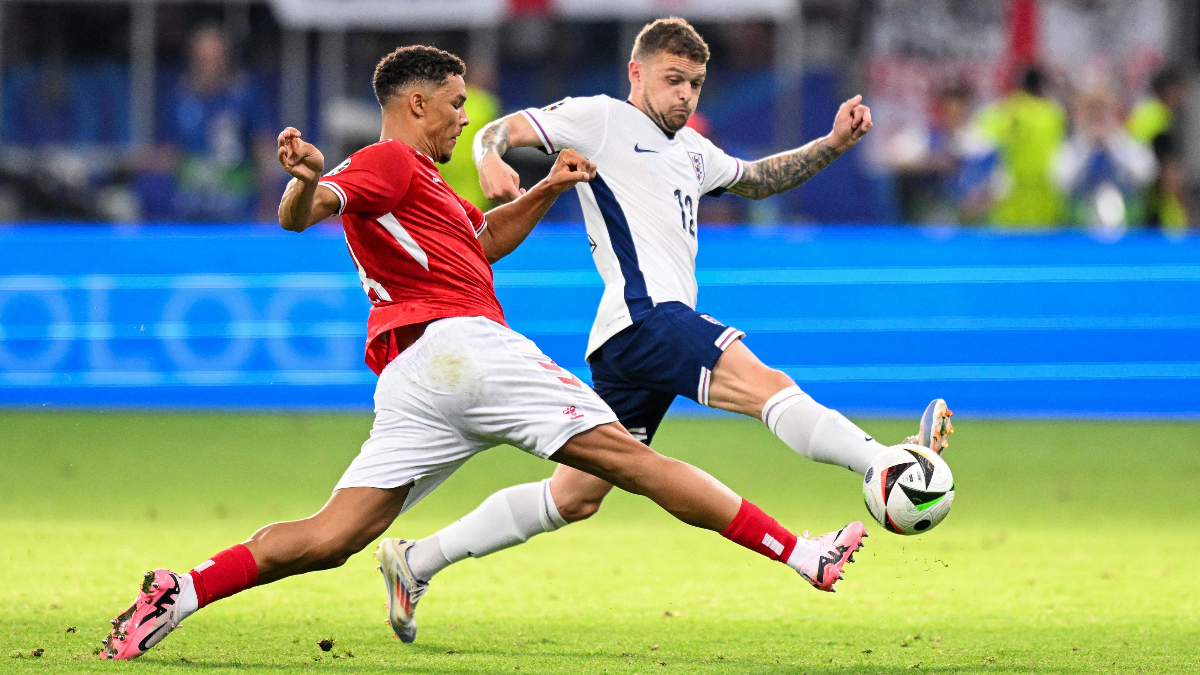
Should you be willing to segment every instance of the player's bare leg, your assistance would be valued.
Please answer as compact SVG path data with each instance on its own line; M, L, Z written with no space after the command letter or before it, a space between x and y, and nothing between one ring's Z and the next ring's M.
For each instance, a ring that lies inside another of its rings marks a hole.
M680 520L691 525L725 533L748 503L710 475L686 463L663 456L636 440L617 423L598 426L570 440L550 458L561 464L551 480L506 489L489 498L499 503L507 491L545 486L550 501L541 503L542 508L553 508L559 525L585 518L594 513L605 495L615 486L632 493L646 496ZM513 520L512 500L506 499L504 518L492 518L487 503L457 523L421 543L445 548L447 543L436 541L437 537L459 538L456 526L478 519L463 529L474 549L469 555L477 557L520 543L537 531L522 537L500 537L488 533L487 527L502 529L502 521ZM423 560L412 568L421 577L426 570ZM457 542L451 542L450 547L460 546ZM409 552L411 562L416 551Z
M611 483L583 471L564 465L558 465L549 481L549 488L564 522L573 523L589 518L598 511L604 499L614 487Z
M784 373L763 364L741 340L737 340L726 349L713 368L708 401L709 406L761 419L764 404L775 394L789 387L796 386L794 381Z
M602 478L625 491L646 496L680 520L692 525L719 532L728 539L790 566L817 589L832 592L836 583L843 578L843 566L853 561L853 553L860 549L867 534L861 522L854 521L838 531L814 538L798 537L708 474L688 464L661 455L634 439L619 424L608 424L576 436L551 459Z
M360 487L339 489L319 512L305 519L281 522L266 526L255 533L245 545L254 557L258 567L257 585L263 585L289 576L339 567L352 555L362 550L383 533L400 513L409 490L408 485L391 489Z
M766 366L739 340L726 349L714 366L708 401L709 406L762 419L776 436L795 451L816 461L845 467L863 475L871 462L885 447L838 412L819 404L799 388L792 379L782 372ZM950 412L941 399L936 399L926 410L918 437L930 440L920 443L939 452L948 444L948 435L952 430L949 421Z
M102 657L110 659L134 659L158 643L194 612L210 603L249 588L294 575L337 567L383 533L400 512L409 488L404 486L395 489L352 488L337 490L322 510L306 519L276 523L262 528L247 541L218 553L185 575L162 569L146 572L133 605L112 620L111 634L103 642Z
M556 462L589 473L631 493L646 496L678 519L690 525L721 532L732 522L743 502L738 495L708 474L691 465L659 454L636 440L617 423L598 426L574 437L551 457Z
M573 456L583 447L596 447L592 454L610 452L613 447L627 452L629 440L636 443L625 430L616 425L603 425L570 440L552 459L561 462L551 478L543 481L510 487L493 494L471 513L435 534L413 543L405 555L409 571L419 582L426 582L447 566L469 557L482 557L524 542L534 535L555 530L564 525L590 517L598 510L603 499L613 489L613 484L586 471ZM669 459L672 472L679 466L695 471L692 467ZM725 507L736 509L739 500L731 497ZM654 458L667 459L642 446L642 450Z

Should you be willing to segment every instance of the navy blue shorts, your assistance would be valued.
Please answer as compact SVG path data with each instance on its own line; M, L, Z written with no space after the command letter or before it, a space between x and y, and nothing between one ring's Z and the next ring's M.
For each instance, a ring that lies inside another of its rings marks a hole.
M713 367L724 351L745 333L726 326L710 316L696 311L683 303L671 301L658 304L641 319L612 337L593 353L589 360L595 392L610 406L624 426L638 439L648 444L652 439L669 406L677 395L685 396L704 405L708 405L708 391Z

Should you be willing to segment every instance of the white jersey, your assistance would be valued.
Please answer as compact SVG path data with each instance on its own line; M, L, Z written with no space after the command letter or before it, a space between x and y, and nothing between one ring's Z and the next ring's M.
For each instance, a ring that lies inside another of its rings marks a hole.
M586 348L588 357L611 337L644 316L657 303L676 300L694 308L698 299L694 264L697 251L695 212L699 196L731 187L742 176L742 163L725 153L690 127L668 136L646 114L628 102L604 96L568 98L547 107L523 111L549 154L572 148L597 165L597 178L577 187L596 266L606 286Z

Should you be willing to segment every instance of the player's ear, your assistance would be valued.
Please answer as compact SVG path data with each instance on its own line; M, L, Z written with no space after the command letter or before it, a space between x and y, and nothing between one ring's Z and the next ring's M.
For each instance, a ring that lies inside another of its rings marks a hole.
M409 94L407 99L410 109L415 116L419 118L424 116L426 111L427 98L423 92L418 88L414 88Z
M632 86L640 82L642 73L641 72L641 64L635 60L631 60L628 65L628 69L629 79Z

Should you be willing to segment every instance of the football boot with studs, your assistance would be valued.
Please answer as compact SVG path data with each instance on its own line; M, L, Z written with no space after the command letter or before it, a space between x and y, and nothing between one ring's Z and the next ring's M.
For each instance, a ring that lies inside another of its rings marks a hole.
M922 415L918 434L906 438L905 443L919 445L929 448L940 455L949 444L949 436L955 431L950 419L953 414L944 400L939 398L931 401Z
M178 626L181 619L178 602L181 585L180 576L170 570L157 569L145 573L137 598L129 608L110 621L112 626L109 636L102 641L101 658L122 660L137 658L161 641Z
M854 562L853 554L865 546L863 539L869 536L862 522L855 521L835 532L831 532L812 538L805 531L803 540L815 550L795 567L798 573L819 591L836 592L835 585L844 578L844 565Z
M413 574L407 560L407 554L414 542L404 540L384 538L381 542L375 554L386 585L388 600L386 606L388 610L388 621L397 637L404 643L411 643L416 639L417 629L415 610L418 602L428 588L428 583L417 579Z

